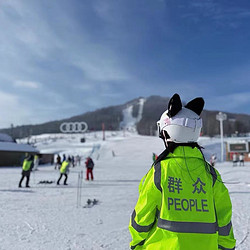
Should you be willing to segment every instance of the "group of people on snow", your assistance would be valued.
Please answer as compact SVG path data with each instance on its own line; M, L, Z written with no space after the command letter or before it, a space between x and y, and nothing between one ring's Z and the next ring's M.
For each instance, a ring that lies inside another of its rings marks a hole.
M72 167L79 166L81 165L81 157L78 155L74 156L74 155L66 157L66 156L64 153L62 159L61 156L58 154L56 158L55 165L55 169L59 169L62 163L63 162L67 159L66 158L69 160L70 160Z
M64 184L65 185L67 185L67 181L69 170L70 167L74 167L74 156L68 156L66 160L66 158L65 154L63 154L63 159L65 159L61 163L61 158L59 154L58 153L56 160L55 170L57 167L60 171L60 176L57 182L57 185L60 185L60 181L63 175L64 177L65 175ZM93 172L94 164L93 160L89 155L86 159L85 163L86 169L86 180L94 180ZM80 166L81 161L81 157L78 155L77 154L76 159L77 162Z
M242 153L238 155L235 153L234 152L232 156L233 166L237 166L238 164L239 161L239 166L244 166L244 157L243 153Z
M81 162L81 158L78 154L75 159L74 156L70 156L66 157L64 153L62 159L59 153L56 158L55 165L55 169L57 169L60 171L60 175L56 183L59 185L62 178L64 175L64 180L63 185L68 185L67 183L69 171L69 168L75 166L75 160L76 158L76 162L80 167ZM22 183L25 177L26 177L26 187L29 188L30 175L32 171L37 170L39 163L39 159L38 154L34 156L30 154L26 154L25 158L22 165L21 179L20 179L18 187L20 188L22 187ZM94 180L93 172L94 164L93 160L89 155L86 159L85 163L86 169L86 180Z

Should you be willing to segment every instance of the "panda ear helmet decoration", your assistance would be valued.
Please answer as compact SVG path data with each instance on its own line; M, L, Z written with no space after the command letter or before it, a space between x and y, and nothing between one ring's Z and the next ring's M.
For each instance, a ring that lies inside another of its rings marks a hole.
M157 123L160 138L177 143L186 143L197 142L201 131L202 125L202 119L199 117L204 107L204 99L200 97L195 98L189 102L183 107L179 94L174 94L171 98L168 104L168 109L161 115L160 119Z

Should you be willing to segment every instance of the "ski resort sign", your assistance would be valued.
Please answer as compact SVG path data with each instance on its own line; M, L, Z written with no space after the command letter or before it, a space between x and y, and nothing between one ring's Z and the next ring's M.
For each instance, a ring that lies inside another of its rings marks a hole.
M83 133L87 131L88 127L87 123L85 122L65 122L60 125L60 131L63 133Z

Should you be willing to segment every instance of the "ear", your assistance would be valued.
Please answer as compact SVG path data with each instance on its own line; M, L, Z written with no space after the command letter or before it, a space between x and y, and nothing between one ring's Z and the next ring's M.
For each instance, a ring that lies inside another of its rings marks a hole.
M203 98L199 97L197 98L196 98L192 100L185 105L185 108L189 109L196 113L196 114L200 116L201 113L204 107L204 103L205 103Z
M170 100L168 106L168 115L170 118L174 116L182 109L182 105L180 97L178 94L174 94Z

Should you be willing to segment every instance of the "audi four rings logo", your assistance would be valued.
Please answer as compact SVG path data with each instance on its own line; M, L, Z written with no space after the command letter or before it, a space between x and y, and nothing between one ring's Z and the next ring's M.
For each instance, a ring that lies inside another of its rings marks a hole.
M63 133L83 133L87 131L88 127L87 123L85 122L65 122L60 125L60 131Z

